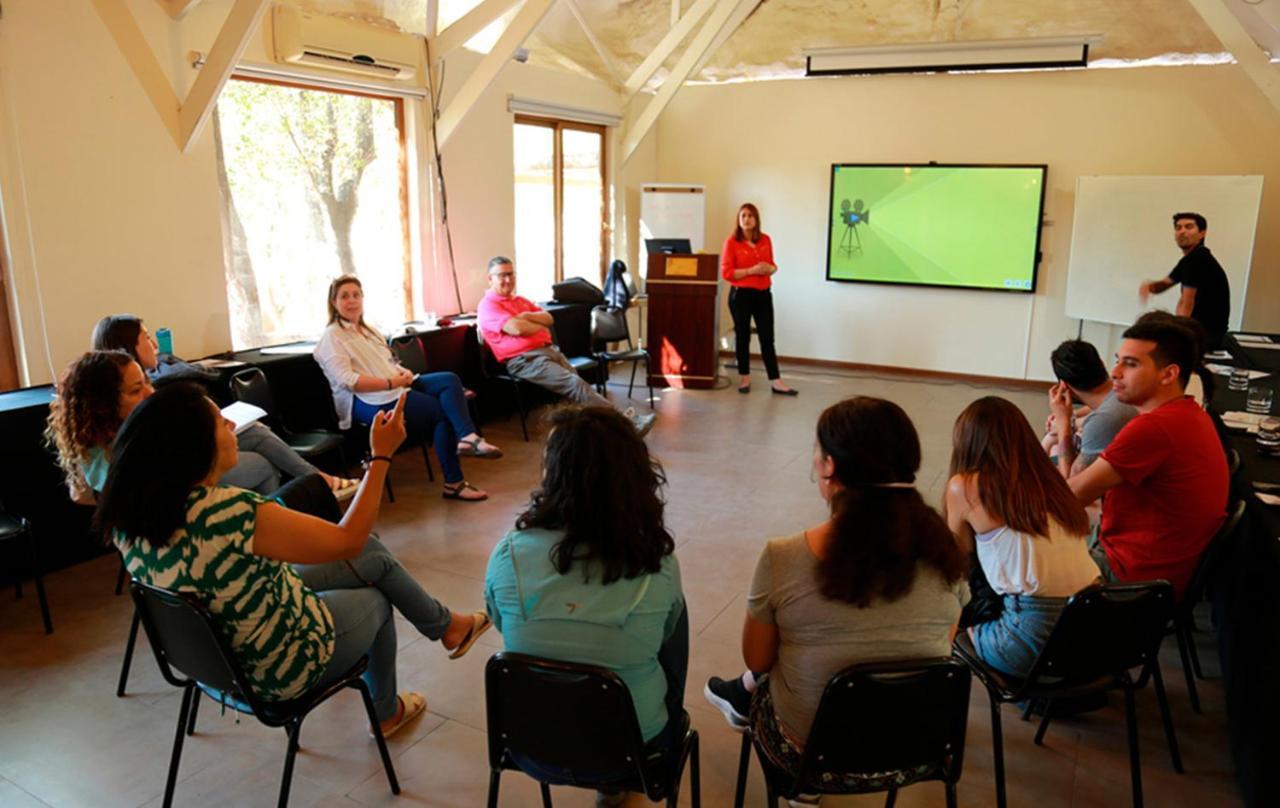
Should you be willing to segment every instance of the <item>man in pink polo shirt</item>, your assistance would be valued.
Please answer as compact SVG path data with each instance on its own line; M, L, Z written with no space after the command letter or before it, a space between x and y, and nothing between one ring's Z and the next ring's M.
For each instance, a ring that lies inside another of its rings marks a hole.
M499 362L504 362L509 373L517 378L533 383L580 404L604 406L612 406L610 401L597 393L576 371L552 341L550 329L553 323L552 316L527 299L515 295L515 269L510 259L499 256L489 261L488 274L489 289L478 305L478 324L482 337ZM631 407L624 411L643 437L652 428L656 414L639 415Z

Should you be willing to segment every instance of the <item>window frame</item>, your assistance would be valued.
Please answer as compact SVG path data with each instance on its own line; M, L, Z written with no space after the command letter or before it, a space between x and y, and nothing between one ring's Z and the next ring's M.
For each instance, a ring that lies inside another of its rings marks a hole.
M609 260L611 240L611 228L608 205L610 196L609 173L608 127L604 125L544 117L522 113L514 113L513 128L518 125L529 125L551 129L553 133L553 161L552 166L555 227L554 231L554 284L564 281L564 242L563 223L564 189L563 131L570 130L599 134L601 145L600 153L601 195L600 218L600 261L597 281L602 285L606 276Z
M410 199L408 140L406 125L405 97L401 95L327 84L321 80L311 81L270 77L234 72L228 80L272 85L294 89L354 96L393 102L394 118L398 136L397 162L399 181L399 201L403 263L401 281L403 293L404 321L409 323L415 319L415 304L413 286L413 270Z

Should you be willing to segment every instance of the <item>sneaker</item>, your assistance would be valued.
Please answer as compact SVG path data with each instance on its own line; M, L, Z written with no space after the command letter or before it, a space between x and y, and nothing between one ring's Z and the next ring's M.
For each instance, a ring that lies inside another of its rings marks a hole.
M622 414L630 420L640 437L644 437L652 430L657 415L652 413L644 415L637 413L634 407L630 407Z
M710 703L721 711L732 729L739 732L744 731L749 723L747 716L750 709L751 696L743 685L740 677L727 680L712 676L704 687L704 696Z

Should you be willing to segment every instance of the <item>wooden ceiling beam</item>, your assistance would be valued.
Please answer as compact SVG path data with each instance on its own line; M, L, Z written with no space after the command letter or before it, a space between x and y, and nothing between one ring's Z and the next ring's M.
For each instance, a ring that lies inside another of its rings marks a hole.
M717 0L697 0L694 4L663 38L650 53L624 82L624 92L628 99L633 96L641 89L681 42L685 39L711 8L715 6Z

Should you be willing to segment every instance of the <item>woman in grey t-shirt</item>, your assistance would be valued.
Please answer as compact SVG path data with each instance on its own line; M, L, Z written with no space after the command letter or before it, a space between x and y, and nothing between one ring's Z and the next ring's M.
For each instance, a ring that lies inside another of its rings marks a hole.
M921 460L919 440L910 419L897 404L877 398L855 397L831 406L819 418L813 464L818 491L830 506L829 519L794 536L770 540L759 559L749 593L742 650L748 671L741 678L708 680L704 693L736 728L748 724L774 763L793 772L797 766L823 690L833 674L856 663L949 656L952 631L969 593L963 579L966 559L941 517L925 503L913 485Z

